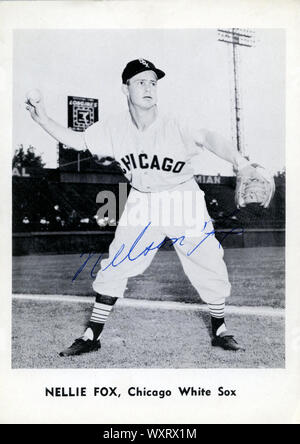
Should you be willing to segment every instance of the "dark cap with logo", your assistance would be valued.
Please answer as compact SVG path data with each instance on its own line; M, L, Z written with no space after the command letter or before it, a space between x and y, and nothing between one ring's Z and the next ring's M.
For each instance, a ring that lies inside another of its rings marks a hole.
M146 71L154 71L156 74L158 79L160 79L165 76L165 73L161 70L156 68L154 64L151 62L147 60L143 59L135 59L137 60L130 61L126 66L122 74L122 80L123 84L126 84L127 80L140 73Z

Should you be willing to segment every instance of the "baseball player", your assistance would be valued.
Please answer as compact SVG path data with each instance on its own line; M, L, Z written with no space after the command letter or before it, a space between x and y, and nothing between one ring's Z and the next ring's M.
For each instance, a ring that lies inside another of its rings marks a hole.
M93 284L93 288L97 294L90 320L84 333L68 348L60 352L60 356L78 355L100 349L100 337L109 315L118 298L122 298L126 289L128 278L139 275L145 271L150 264L156 252L166 236L174 241L174 247L186 274L204 302L207 303L211 318L212 332L212 346L218 346L225 350L244 350L237 342L232 334L228 331L224 315L226 298L230 295L231 287L223 257L223 250L209 227L210 235L203 240L203 229L192 236L185 236L189 228L183 222L177 226L174 221L165 226L159 223L154 225L151 219L147 221L141 231L141 224L128 223L128 214L138 201L139 210L142 214L150 209L153 196L160 197L176 192L182 195L187 192L197 196L203 209L201 226L206 227L208 223L212 224L205 205L204 194L195 181L190 161L201 149L207 149L223 159L231 163L239 174L246 168L254 168L230 144L219 135L203 129L194 127L173 116L160 114L157 105L157 82L166 75L149 60L137 59L129 62L122 73L122 88L128 103L128 111L92 125L83 133L64 128L47 116L41 94L35 91L27 95L27 107L34 121L58 141L79 150L88 149L100 155L113 157L119 164L132 187L123 213L117 226L114 239L110 245L108 258L101 261L101 268ZM239 181L238 205L245 206L245 190ZM270 197L270 192L263 204L268 205Z

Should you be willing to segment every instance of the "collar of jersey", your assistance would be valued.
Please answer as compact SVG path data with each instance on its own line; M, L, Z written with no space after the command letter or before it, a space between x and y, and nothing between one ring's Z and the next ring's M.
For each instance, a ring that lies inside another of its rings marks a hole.
M156 118L146 129L142 130L137 127L133 120L131 115L129 111L128 112L128 118L130 125L132 125L138 133L146 133L150 131L157 126L160 119L160 115L158 111L157 110L157 114Z

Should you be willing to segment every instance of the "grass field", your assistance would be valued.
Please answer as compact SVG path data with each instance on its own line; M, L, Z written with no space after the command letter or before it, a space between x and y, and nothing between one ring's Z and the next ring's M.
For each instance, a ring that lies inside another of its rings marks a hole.
M228 269L230 281L232 285L232 295L228 300L228 304L243 306L259 306L284 307L284 274L285 270L284 259L284 248L278 247L266 248L225 249L225 259ZM90 272L94 262L83 270L76 280L72 283L73 276L86 257L81 258L77 255L35 255L33 256L13 257L13 293L88 295L94 295L91 285L92 281ZM155 257L151 265L144 274L129 280L126 297L159 300L165 300L195 302L199 303L199 297L185 275L174 251L159 251Z
M283 368L285 363L284 326L284 317L232 314L226 318L230 328L246 348L246 352L228 352L210 347L209 314L196 310L170 310L121 306L117 304L107 323L102 336L102 348L100 352L69 358L60 358L57 353L70 344L81 334L90 315L92 305L87 303L60 301L61 302L14 299L13 305L12 368ZM284 307L284 249L280 248L225 249L225 258L234 292L228 302L237 306L266 306L275 308ZM46 294L93 295L89 270L84 270L72 285L71 279L82 261L75 255L36 256L15 257L13 261L13 293ZM126 296L130 298L192 302L199 302L199 298L187 280L174 252L159 251L149 269L141 276L131 279Z
M88 304L74 304L43 302L33 302L28 305L28 301L14 301L13 341L14 345L12 356L14 368L231 368L278 368L284 366L284 320L279 318L256 316L230 316L230 326L246 348L246 352L228 352L210 347L209 314L188 311L171 311L129 308L116 306L107 323L102 338L102 351L76 357L64 358L58 357L58 352L73 342L75 336L81 334L89 317L91 308ZM44 315L44 326L40 326Z

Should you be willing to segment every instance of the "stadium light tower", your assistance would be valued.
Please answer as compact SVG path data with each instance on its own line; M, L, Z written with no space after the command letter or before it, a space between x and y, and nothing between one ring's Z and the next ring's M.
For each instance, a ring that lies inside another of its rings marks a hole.
M235 119L236 137L237 149L242 155L246 155L244 145L242 144L241 129L241 113L240 86L239 63L239 56L238 47L244 46L245 47L252 47L254 44L254 31L238 28L228 28L226 29L218 29L218 41L226 43L232 45L233 65L234 91L234 99Z

